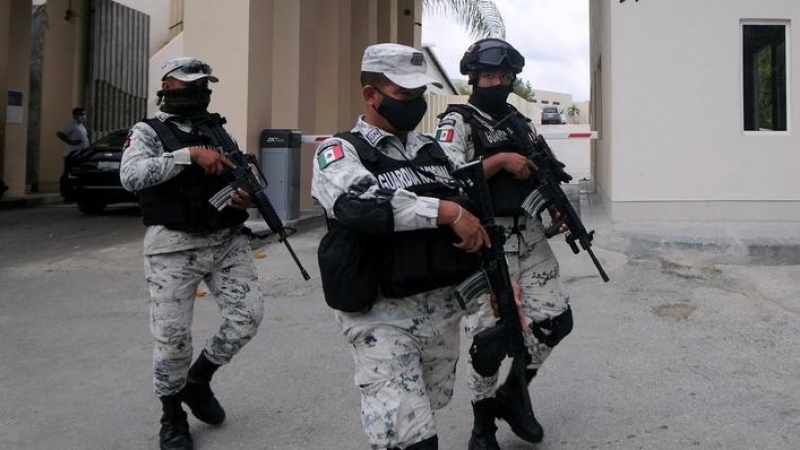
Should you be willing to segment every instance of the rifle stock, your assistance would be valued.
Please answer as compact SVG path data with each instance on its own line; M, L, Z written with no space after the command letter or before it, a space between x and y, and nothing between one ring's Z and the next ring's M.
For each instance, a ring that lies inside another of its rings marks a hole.
M271 203L266 193L268 182L258 166L255 156L243 153L222 126L227 121L215 112L190 119L194 128L198 133L211 139L214 144L222 149L223 153L236 167L228 170L223 174L229 181L231 185L216 194L210 201L218 209L225 206L227 199L232 191L238 188L242 188L250 194L258 211L267 224L271 231L279 236L279 241L283 242L300 271L305 280L311 279L287 239L287 234L284 226Z

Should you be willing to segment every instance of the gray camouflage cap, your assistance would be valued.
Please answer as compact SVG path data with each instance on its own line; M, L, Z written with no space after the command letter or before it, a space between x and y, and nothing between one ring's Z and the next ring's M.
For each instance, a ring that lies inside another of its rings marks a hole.
M442 89L443 85L427 74L427 63L422 52L412 47L394 43L383 43L369 46L365 49L362 60L361 71L381 73L392 82L406 89L413 89L432 84Z
M200 59L191 57L181 57L167 61L162 67L162 80L169 78L174 78L186 82L191 82L203 78L207 78L209 82L218 82L218 78L211 75L212 71L211 67Z

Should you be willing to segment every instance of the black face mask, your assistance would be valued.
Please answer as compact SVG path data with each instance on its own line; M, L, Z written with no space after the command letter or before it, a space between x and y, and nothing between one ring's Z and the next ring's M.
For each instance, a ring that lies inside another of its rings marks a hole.
M389 96L378 90L383 96L381 102L376 110L380 115L384 117L395 130L404 132L413 130L421 121L427 110L427 103L425 99L422 95L412 100L406 101L399 101Z
M513 90L513 85L501 85L489 87L481 87L473 86L473 90L470 96L469 102L477 107L493 116L504 115L507 111L507 97Z
M184 116L205 112L210 102L210 96L212 91L206 87L189 85L181 88L171 89L163 89L157 92L160 110L166 113Z

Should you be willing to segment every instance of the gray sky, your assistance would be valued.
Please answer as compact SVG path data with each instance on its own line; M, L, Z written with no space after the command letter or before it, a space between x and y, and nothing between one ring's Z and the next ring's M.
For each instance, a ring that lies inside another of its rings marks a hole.
M523 54L527 62L519 78L529 81L534 89L570 93L576 102L589 100L589 35L588 0L494 0L506 24L506 40ZM454 18L441 14L423 14L422 43L431 47L451 78L465 78L459 73L458 64L464 52L473 40Z

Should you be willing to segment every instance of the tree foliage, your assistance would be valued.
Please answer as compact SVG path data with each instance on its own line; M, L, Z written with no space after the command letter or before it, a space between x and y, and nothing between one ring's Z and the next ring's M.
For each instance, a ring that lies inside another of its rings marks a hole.
M491 37L505 39L505 27L503 19L495 3L489 0L421 0L422 9L424 14L442 13L455 17L466 29L472 38L478 39Z
M577 105L573 104L566 109L566 113L569 118L575 123L577 119L581 112Z
M528 101L533 101L535 94L531 85L529 81L525 81L519 78L515 78L513 85L513 92L524 99Z
M459 95L470 95L472 91L471 86L469 86L466 82L458 80L454 80L454 84Z

